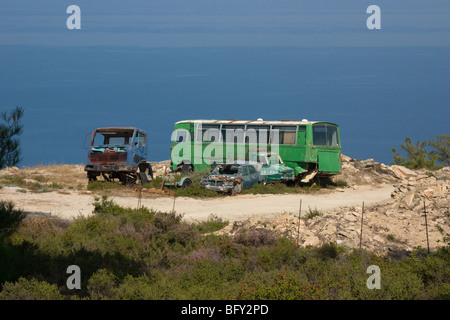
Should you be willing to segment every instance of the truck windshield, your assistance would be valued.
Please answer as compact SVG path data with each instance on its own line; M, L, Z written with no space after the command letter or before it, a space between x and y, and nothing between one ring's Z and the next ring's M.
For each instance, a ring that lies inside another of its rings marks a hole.
M128 145L131 141L133 134L134 130L107 130L103 131L97 131L94 136L92 146L114 145Z
M329 124L316 124L318 125L313 125L313 144L317 146L339 146L339 142L337 126Z

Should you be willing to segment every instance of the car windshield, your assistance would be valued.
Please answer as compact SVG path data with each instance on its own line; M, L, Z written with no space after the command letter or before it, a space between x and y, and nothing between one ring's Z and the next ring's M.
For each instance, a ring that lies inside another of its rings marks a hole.
M232 175L236 174L240 172L240 167L236 165L225 165L227 166L220 165L215 168L213 172L215 174L219 174Z

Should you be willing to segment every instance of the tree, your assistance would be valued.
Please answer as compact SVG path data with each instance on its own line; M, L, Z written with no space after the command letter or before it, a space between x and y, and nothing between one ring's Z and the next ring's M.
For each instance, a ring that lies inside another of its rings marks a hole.
M24 211L21 209L14 209L15 205L14 202L1 200L0 203L0 240L5 238L15 231L21 222L25 217Z
M4 168L8 166L13 166L17 165L20 161L20 140L16 137L21 134L23 130L23 127L20 122L22 118L24 113L24 109L20 107L15 107L12 111L8 112L6 111L1 113L0 116L4 123L0 124L0 169Z
M438 135L436 141L418 141L414 145L410 137L406 137L401 147L406 153L406 157L404 157L394 148L390 151L394 153L393 157L394 161L393 164L397 165L401 165L411 169L417 169L424 168L434 170L443 167L439 163L445 165L449 165L450 143L450 135ZM433 150L427 150L426 147L431 147Z
M427 144L435 149L430 152L437 157L437 161L441 163L446 166L450 166L450 135L446 134L442 135L440 135L436 136L437 140L435 141L430 140Z

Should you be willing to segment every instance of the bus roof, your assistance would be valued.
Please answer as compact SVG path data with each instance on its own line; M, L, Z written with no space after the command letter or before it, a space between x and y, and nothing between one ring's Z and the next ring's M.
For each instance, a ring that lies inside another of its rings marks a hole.
M176 122L175 124L188 123L196 123L219 124L226 124L247 125L245 124L254 125L295 125L308 124L323 123L327 123L332 124L338 126L335 124L330 122L324 121L309 121L305 119L301 120L302 121L292 120L268 121L266 121L259 119L255 121L239 120L231 120L233 119L227 120L198 119L196 120L185 120Z

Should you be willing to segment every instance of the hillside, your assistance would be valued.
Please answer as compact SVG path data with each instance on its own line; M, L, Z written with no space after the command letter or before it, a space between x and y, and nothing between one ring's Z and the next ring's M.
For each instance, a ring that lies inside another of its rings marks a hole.
M442 245L444 237L450 233L449 167L434 171L414 171L398 166L388 166L371 160L356 160L342 155L343 173L332 180L347 182L347 187L325 188L314 192L280 195L243 195L210 199L176 198L159 194L143 193L139 196L138 188L119 188L108 191L108 195L121 206L135 207L140 200L142 205L157 210L169 212L174 208L178 213L182 213L187 221L205 220L212 214L231 222L220 233L235 235L244 230L255 228L265 228L295 239L301 246L314 246L330 242L349 247L359 247L360 243L362 204L364 203L361 246L377 253L395 255L407 252L418 246L427 248L427 227L430 250ZM94 196L100 194L87 190L87 181L82 165L53 165L20 169L8 168L0 171L0 200L13 200L18 207L29 213L57 216L66 219L92 214ZM152 163L157 175L162 175L167 162ZM302 218L299 225L298 212L300 199L302 199ZM427 226L425 226L424 204L427 214Z

